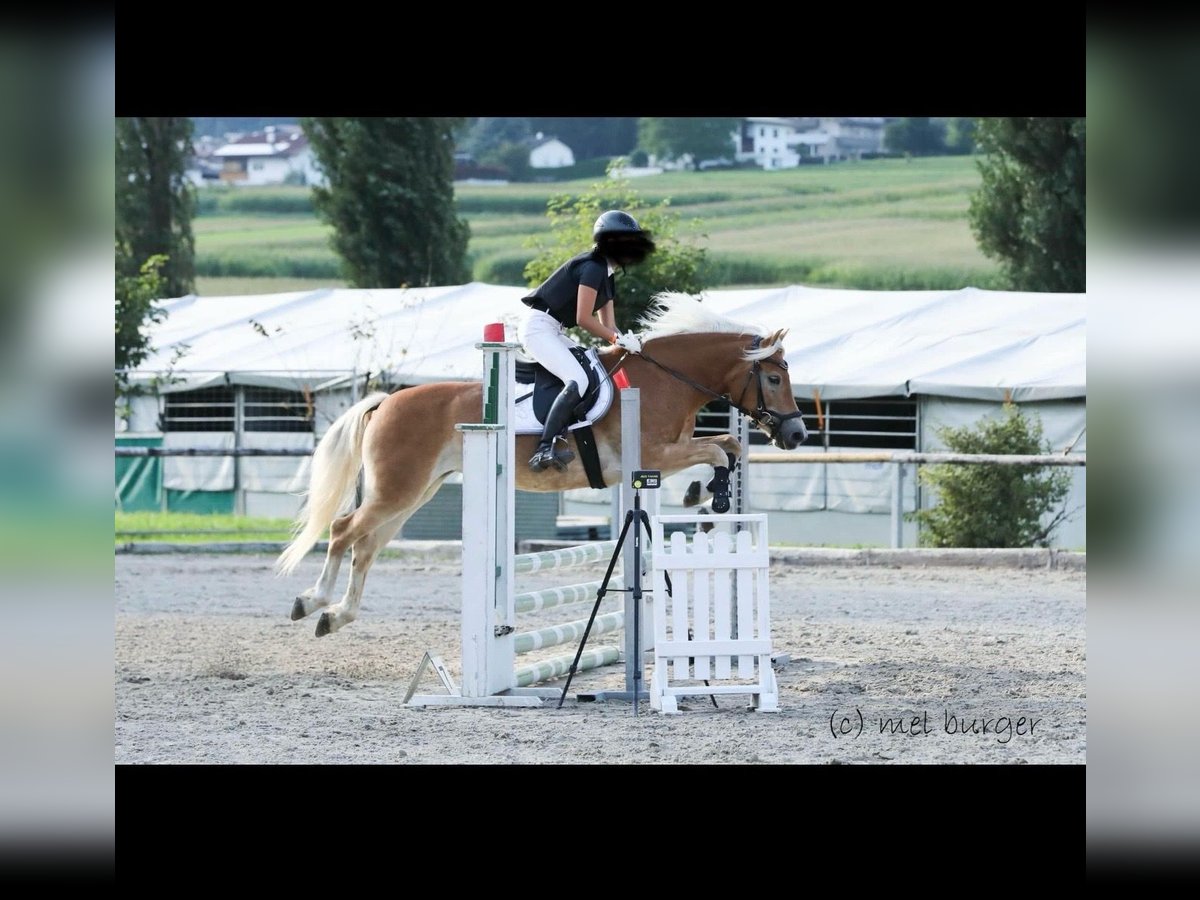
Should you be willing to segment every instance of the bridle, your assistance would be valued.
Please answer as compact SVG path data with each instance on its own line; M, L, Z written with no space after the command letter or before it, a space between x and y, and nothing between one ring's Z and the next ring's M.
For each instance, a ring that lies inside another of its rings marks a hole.
M685 375L657 361L642 351L640 357L711 398L727 402L763 430L777 446L783 447L780 430L787 420L802 416L802 412L782 413L766 408L762 381L763 376L762 365L764 361L754 360L736 403L729 394L719 394ZM757 389L756 406L752 412L742 403L753 379ZM786 371L788 367L786 360L765 360ZM761 346L762 336L754 336L750 349L757 349ZM625 361L623 356L614 371Z

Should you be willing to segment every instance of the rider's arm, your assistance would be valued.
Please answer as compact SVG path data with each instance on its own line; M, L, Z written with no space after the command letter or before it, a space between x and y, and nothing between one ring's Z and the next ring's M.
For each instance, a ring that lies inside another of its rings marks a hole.
M599 311L593 312L594 305L597 293L596 289L580 284L578 288L576 317L579 327L607 343L615 341L617 335L615 328L611 322L613 318L612 301L607 302Z
M615 333L617 330L615 322L615 313L614 304L611 300L597 311L597 315L603 326Z

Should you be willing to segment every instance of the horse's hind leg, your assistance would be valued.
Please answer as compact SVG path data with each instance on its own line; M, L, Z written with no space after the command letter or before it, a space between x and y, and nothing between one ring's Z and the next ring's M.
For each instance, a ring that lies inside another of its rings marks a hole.
M315 634L319 637L332 633L357 618L367 572L381 549L393 538L407 519L409 515L400 514L381 520L365 517L356 532L359 536L353 543L351 576L346 592L341 601L323 612L317 623ZM374 526L369 525L374 520Z
M351 527L355 519L356 511L333 520L330 527L330 539L324 565L315 585L296 597L291 614L291 620L299 620L330 603L342 560L346 552L352 545Z

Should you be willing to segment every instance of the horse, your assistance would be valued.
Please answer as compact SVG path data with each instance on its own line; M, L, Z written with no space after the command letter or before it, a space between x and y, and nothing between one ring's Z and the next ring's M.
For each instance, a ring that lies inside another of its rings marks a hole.
M300 620L321 609L315 636L326 636L357 619L366 576L378 553L417 510L430 500L448 476L462 470L462 437L455 424L480 421L482 405L482 383L450 380L371 394L343 413L328 429L313 452L309 486L289 543L275 563L280 576L293 571L328 527L330 534L325 562L315 585L294 598L291 620ZM614 346L598 351L609 377L622 368L631 387L641 389L641 465L665 476L702 463L713 466L714 476L707 489L728 508L728 473L742 449L733 435L693 437L696 412L712 399L725 399L753 420L780 449L795 449L808 435L793 395L782 343L787 329L772 330L733 321L712 311L688 294L658 293L641 319L642 352L636 355ZM579 456L561 470L549 468L536 473L523 463L534 453L538 434L516 437L515 484L522 491L555 492L590 486ZM622 476L620 404L592 425L605 483L618 484ZM330 606L341 562L347 550L352 550L352 575L341 601ZM363 474L361 506L353 508L360 470Z

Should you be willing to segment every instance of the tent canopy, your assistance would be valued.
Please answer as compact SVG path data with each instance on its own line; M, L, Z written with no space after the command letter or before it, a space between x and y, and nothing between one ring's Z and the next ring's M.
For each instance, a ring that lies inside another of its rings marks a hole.
M1086 396L1086 295L988 291L970 288L953 291L864 291L790 286L781 288L708 291L701 299L732 320L790 330L785 342L791 380L797 396L833 399L921 394L978 399L1032 401ZM352 372L382 374L395 383L415 384L443 380L477 380L481 374L482 358L476 347L487 323L505 322L509 339L514 341L527 288L472 283L458 286L386 290L336 289L249 296L175 298L161 304L169 315L149 332L154 351L134 374L135 383L172 370L170 390L190 389L211 383L242 383L312 390L336 384Z

